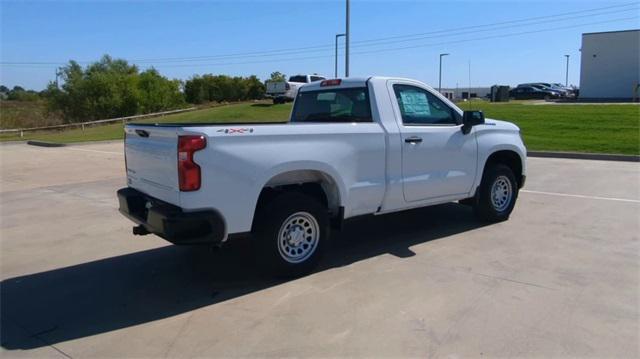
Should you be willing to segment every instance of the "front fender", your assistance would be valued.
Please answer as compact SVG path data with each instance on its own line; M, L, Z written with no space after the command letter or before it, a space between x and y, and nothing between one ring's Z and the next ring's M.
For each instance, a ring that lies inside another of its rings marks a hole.
M473 189L475 190L480 184L485 166L489 157L493 154L500 151L510 151L516 153L519 157L521 161L522 169L521 175L526 176L527 167L526 164L526 148L519 134L519 129L514 125L508 126L501 126L501 124L497 124L492 126L481 126L486 128L479 129L476 134L478 143L478 164L476 177Z

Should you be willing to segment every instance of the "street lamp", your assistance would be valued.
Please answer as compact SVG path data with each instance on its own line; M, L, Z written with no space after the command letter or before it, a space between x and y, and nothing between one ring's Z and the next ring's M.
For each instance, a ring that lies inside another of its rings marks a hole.
M346 0L346 20L345 43L345 77L349 77L349 57L350 35L350 0Z
M568 87L568 79L569 63L569 59L570 55L564 55L566 58L566 72L565 87Z
M343 33L341 34L336 34L335 37L335 67L334 78L338 78L338 41L339 37L343 37L346 35Z
M448 53L444 53L439 55L439 81L438 92L441 92L441 86L442 68L442 60L443 56L447 56L449 55Z

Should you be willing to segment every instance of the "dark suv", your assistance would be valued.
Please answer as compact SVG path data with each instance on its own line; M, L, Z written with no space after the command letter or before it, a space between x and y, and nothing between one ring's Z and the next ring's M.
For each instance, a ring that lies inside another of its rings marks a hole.
M531 86L520 86L513 89L509 92L510 97L516 99L555 99L561 97L560 93L556 91L544 89L539 88Z

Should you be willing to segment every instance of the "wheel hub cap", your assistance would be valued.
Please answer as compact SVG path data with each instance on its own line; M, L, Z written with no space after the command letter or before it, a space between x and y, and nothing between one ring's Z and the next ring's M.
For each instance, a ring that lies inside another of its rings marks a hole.
M278 250L283 259L290 263L299 263L308 259L315 251L317 247L320 235L319 226L315 218L310 214L306 212L297 212L288 217L283 223L278 234Z
M511 182L505 175L497 177L492 186L491 195L491 199L492 205L496 211L501 212L507 209L511 202L512 197L513 193Z

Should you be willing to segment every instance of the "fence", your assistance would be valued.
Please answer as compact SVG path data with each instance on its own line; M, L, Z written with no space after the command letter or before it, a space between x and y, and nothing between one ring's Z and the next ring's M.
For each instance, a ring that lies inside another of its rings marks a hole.
M73 127L80 127L84 132L85 126L91 126L89 125L117 122L121 122L124 124L129 121L137 119L162 116L172 114L195 110L197 107L192 107L188 108L161 112L130 116L117 118L75 123L40 127L11 129L0 129L0 134L13 133L20 133L20 137L24 137L24 132L46 130L63 129Z

